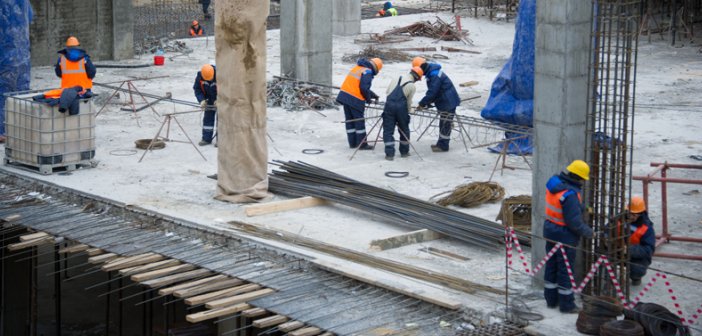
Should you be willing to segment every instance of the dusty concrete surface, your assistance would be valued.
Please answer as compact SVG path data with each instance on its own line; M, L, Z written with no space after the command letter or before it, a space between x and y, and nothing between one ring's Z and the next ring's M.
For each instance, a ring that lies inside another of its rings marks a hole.
M383 219L342 206L324 206L247 218L242 207L213 200L216 183L205 176L216 172L217 147L198 147L208 160L203 160L190 143L168 142L165 149L147 153L142 163L137 163L143 152L134 149L133 140L154 137L163 120L147 109L138 113L139 126L132 113L120 111L121 104L109 104L97 119L97 168L44 176L8 165L1 168L151 209L210 226L225 227L228 220L239 220L319 240L464 278L503 289L505 276L504 254L486 251L445 239L379 252L369 250L369 241L412 231ZM433 128L418 142L415 137L429 124L427 120L413 117L412 142L418 152L407 158L388 162L380 149L358 153L351 161L352 152L346 144L342 110L321 110L325 116L309 111L288 112L278 108L268 108L269 156L270 160L302 160L374 185L426 200L465 182L488 180L497 157L482 148L465 150L459 138L454 138L450 153L432 153L428 145L435 143L437 134ZM633 174L647 174L651 160L699 164L688 156L702 153L699 126L702 122L697 94L702 80L702 67L696 47L670 48L666 41L640 44ZM483 96L460 106L457 113L477 117L489 93L490 85L509 55L514 32L513 23L464 18L463 24L476 46L466 46L459 42L439 42L420 37L394 46L399 47L447 46L480 51L480 55L437 52L450 58L441 62L445 71L456 84L474 80L480 84L469 88L459 88L460 94ZM214 43L202 38L185 40L196 52L187 57L167 59L164 67L100 70L96 82L111 82L133 78L164 76L169 77L133 83L142 91L161 95L171 91L175 98L193 101L192 82L201 65L214 59ZM702 187L671 184L669 193L671 230L674 234L699 236L702 214L701 194L692 192ZM546 309L539 292L531 287L531 278L520 271L511 271L509 277L511 290L546 319L534 325L548 335L574 331L575 316ZM487 315L503 306L504 298L487 295L469 295L365 268L368 274L384 278L389 282L437 291ZM672 276L670 282L687 317L701 306L702 298L698 281ZM499 169L492 179L505 187L509 196L531 193L531 171L506 169L501 175ZM363 46L354 44L352 36L334 38L333 83L339 86L351 65L340 60L343 55L358 52ZM420 14L362 21L362 33L378 32L424 20L433 19L436 14ZM702 267L699 262L656 258L653 267L698 279ZM280 74L279 31L268 31L268 78ZM409 71L409 64L393 63L385 66L373 85L373 90L382 94L392 76ZM32 75L32 88L46 88L59 84L50 67L34 67ZM201 128L201 112L177 116L188 135L197 138ZM665 286L655 285L644 299L672 308L673 304ZM488 219L495 219L500 204L486 204L462 211ZM422 247L435 247L471 258L461 262L421 252ZM661 247L660 251L700 253L699 245L675 242ZM660 196L656 185L652 195L651 216L660 231ZM188 107L162 102L155 107L159 113L192 110ZM386 178L383 173L390 170L409 171L409 177L402 179ZM188 141L179 128L172 124L170 138ZM676 172L676 176L701 179L702 172ZM301 154L304 148L320 148L326 151L319 155ZM419 101L426 91L426 84L420 81L415 99ZM507 159L511 165L525 167L520 157ZM112 93L108 90L98 90L100 103ZM342 260L334 260L343 267L362 268ZM640 193L641 183L634 183L633 193ZM701 327L700 320L693 323L697 335ZM487 141L475 138L476 144ZM377 128L369 134L376 136ZM118 101L125 101L124 93Z

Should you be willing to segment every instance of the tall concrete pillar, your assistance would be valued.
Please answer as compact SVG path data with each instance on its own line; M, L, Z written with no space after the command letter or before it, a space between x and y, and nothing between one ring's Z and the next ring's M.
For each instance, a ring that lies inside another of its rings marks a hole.
M112 3L113 18L112 23L113 46L112 54L114 60L130 59L134 57L133 32L133 14L132 0L114 0Z
M584 159L586 122L588 75L589 45L591 21L591 1L539 0L537 4L537 18L535 50L534 125L535 138L534 143L534 160L532 184L533 195L532 208L532 232L540 237L543 233L545 194L545 185L550 176L563 170L568 163L575 159ZM532 241L532 264L538 263L545 254L543 241L537 239Z
M332 9L332 2L328 0L287 0L281 2L280 32L281 68L281 75L287 76L301 80L331 85L332 73L332 27L330 13Z
M333 34L341 36L351 36L359 34L361 31L361 1L357 0L332 0L333 10L332 20L333 22Z

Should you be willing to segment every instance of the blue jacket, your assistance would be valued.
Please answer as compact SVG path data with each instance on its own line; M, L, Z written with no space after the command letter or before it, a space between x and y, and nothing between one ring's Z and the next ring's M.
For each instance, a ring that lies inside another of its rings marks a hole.
M200 102L207 99L209 105L214 105L217 98L216 72L216 66L215 68L215 75L212 81L206 81L202 79L201 73L199 70L196 76L193 87L194 93L198 102Z
M566 190L570 190L562 196L560 201L562 206L563 216L566 226L558 226L547 219L544 224L544 237L550 239L558 241L568 245L577 246L581 235L590 239L593 235L593 230L583 221L583 206L577 195L581 192L579 183L569 177L565 174L551 176L546 185L547 189L552 193L557 193Z
M360 91L364 98L365 96L365 101L359 99L343 91L340 91L336 100L340 104L349 106L356 110L363 111L365 110L365 104L370 103L372 98L373 99L380 97L371 90L372 81L377 73L369 60L361 57L357 62L357 65L370 69L363 73L360 80Z
M642 225L647 225L648 229L645 234L641 237L639 244L629 246L630 263L630 271L632 278L641 278L646 272L647 267L651 264L653 255L655 251L656 239L653 224L649 218L647 212L643 212L634 222L630 223L631 234Z
M425 95L419 103L420 106L427 106L433 103L439 111L454 111L460 104L460 98L451 80L441 69L441 65L434 63L425 63L424 69L428 90Z
M90 59L89 55L82 49L71 47L58 51L58 53L63 55L69 60L74 62L78 61L83 58L85 59L85 65L87 77L91 79L95 78L96 72L96 68ZM60 65L60 56L55 65L55 73L57 77L62 77L62 71Z

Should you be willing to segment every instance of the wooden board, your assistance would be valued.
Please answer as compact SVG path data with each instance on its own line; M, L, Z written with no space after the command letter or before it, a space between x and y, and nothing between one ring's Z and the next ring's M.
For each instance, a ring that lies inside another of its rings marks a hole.
M252 325L257 328L264 328L283 323L289 320L288 319L287 317L282 315L276 315L272 316L252 321Z
M161 261L145 265L119 270L120 275L127 276L146 272L169 267L180 265L182 263L178 260L174 259L169 259Z
M152 288L156 288L166 286L180 281L184 281L192 279L198 277L211 275L213 273L206 269L197 269L188 272L180 273L164 277L142 282L142 285Z
M270 288L265 288L259 290L226 298L216 300L206 303L206 307L211 309L218 308L244 302L251 301L270 294L276 291Z
M262 287L257 284L248 284L239 286L214 292L201 295L189 298L184 301L187 305L197 305L220 298L232 296L260 289Z
M248 217L286 211L328 204L328 202L319 198L309 196L288 200L279 201L260 204L250 205L245 207L245 212Z
M182 290L183 289L196 287L216 281L227 279L227 275L214 275L216 276L209 277L202 279L194 281L188 282L174 286L158 290L158 294L162 296L165 295L169 295L178 290Z
M288 334L291 336L314 336L320 334L322 330L316 327L307 327L305 328L293 331Z
M23 242L16 243L8 245L7 247L9 251L14 251L30 247L38 246L39 245L53 241L53 237L49 236L44 236L46 237L41 237L36 239L30 240Z
M202 285L192 288L181 289L174 292L173 295L178 298L183 298L195 296L200 294L214 291L227 288L231 288L243 284L243 281L239 279L228 279Z
M88 245L84 244L77 244L71 246L65 247L59 250L58 253L62 254L67 253L75 253L84 251L90 248Z
M89 256L94 256L99 255L105 252L101 249L97 248L90 248L86 250L86 254Z
M151 263L163 260L166 257L153 253L147 253L140 255L136 256L128 257L118 262L116 261L112 261L102 266L102 271L113 271L121 269L133 267Z
M444 236L439 233L426 229L423 229L414 231L399 235L377 240L370 241L370 249L376 251L382 251L412 244L420 243L443 238Z
M267 314L267 312L265 309L256 307L258 308L254 308L243 311L242 314L243 317L249 318L261 316Z
M97 264L109 261L118 257L118 255L114 253L104 253L106 254L102 254L88 258L88 262L92 264Z
M215 318L228 315L237 313L251 308L251 306L245 303L235 305L212 310L205 311L193 314L187 315L186 320L191 323L196 323Z
M278 325L278 329L283 332L289 332L298 329L302 328L305 324L303 322L297 321L289 321Z
M21 242L24 242L41 238L49 236L50 235L45 232L38 232L30 234L20 236L19 238Z
M21 218L21 215L17 214L12 214L14 215L9 215L1 219L4 222L10 222L15 221Z
M183 265L178 265L160 269L132 275L130 279L136 282L141 282L162 277L172 274L182 272L189 271L195 269L195 266L191 264L181 264Z

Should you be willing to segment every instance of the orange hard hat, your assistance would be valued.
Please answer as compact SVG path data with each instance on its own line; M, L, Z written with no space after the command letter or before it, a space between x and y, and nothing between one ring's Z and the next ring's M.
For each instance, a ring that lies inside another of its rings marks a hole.
M633 197L632 197L630 202L629 205L629 210L631 213L635 213L637 214L646 211L646 207L645 202L643 198L639 196L635 196Z
M209 64L206 64L202 66L201 71L201 75L204 80L209 81L213 79L215 75L215 71L213 66Z
M66 47L75 47L80 45L79 41L76 37L72 36L70 36L66 41Z
M421 80L424 74L422 69L418 66L416 66L411 69L411 72L417 75L418 77L418 79L416 80Z
M372 58L371 61L375 66L378 73L379 73L383 66L383 61L379 58Z
M199 22L197 20L193 20L192 23L193 26L195 26L199 25Z
M383 9L379 10L378 14L381 16L384 16L385 15L385 11L386 10Z
M422 57L416 56L418 57L414 57L412 61L412 67L419 67L423 64L426 63L426 59Z

